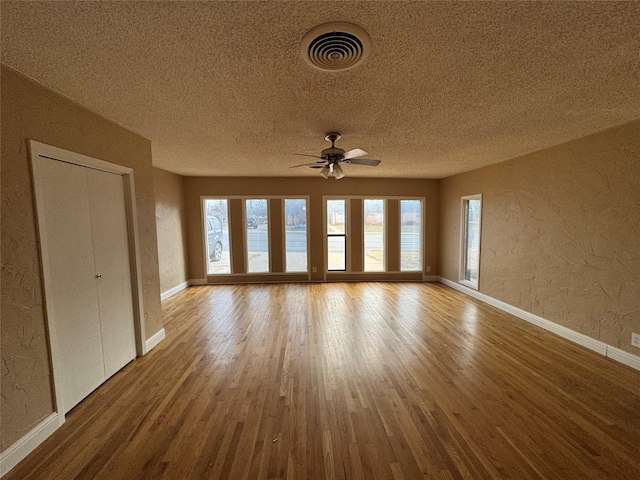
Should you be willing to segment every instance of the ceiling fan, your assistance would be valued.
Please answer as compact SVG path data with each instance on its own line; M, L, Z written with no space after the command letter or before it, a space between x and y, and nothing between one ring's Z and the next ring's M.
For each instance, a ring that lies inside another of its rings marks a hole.
M341 138L340 134L336 132L329 132L325 137L326 141L331 142L331 147L323 150L320 155L312 155L295 153L295 155L312 157L322 159L314 162L295 165L288 168L306 167L316 169L320 169L320 175L327 180L331 174L336 179L342 179L345 175L339 163L369 166L376 166L382 161L371 159L363 159L357 158L368 154L368 152L358 148L346 151L340 148L335 147L335 142Z

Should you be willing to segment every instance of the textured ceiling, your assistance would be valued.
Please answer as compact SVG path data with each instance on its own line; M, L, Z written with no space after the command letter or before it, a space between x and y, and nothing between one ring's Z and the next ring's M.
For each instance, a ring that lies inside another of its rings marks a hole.
M304 157L293 157L292 152L316 154L329 145L322 139L327 131L339 131L344 136L337 145L346 149L361 147L383 161L379 167L345 166L347 176L439 178L508 159L640 118L640 2L355 2L345 1L177 2L1 2L1 62L152 140L154 166L185 175L256 176L318 175L316 170L286 167L304 162ZM300 41L311 28L330 21L352 22L367 30L373 49L363 64L342 73L317 71L301 60Z

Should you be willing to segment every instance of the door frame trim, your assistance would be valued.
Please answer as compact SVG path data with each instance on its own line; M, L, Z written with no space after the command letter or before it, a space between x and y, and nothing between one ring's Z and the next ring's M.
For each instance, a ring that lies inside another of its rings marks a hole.
M55 329L55 320L49 286L52 284L44 215L44 201L41 186L45 179L39 169L36 160L42 158L60 161L123 176L124 184L132 290L136 352L138 357L146 354L143 296L140 252L135 198L134 175L133 169L35 141L29 140L30 154L38 240L43 282L43 295L50 356L50 365L53 381L55 410L58 414L59 427L64 423L65 418L61 387L60 358Z

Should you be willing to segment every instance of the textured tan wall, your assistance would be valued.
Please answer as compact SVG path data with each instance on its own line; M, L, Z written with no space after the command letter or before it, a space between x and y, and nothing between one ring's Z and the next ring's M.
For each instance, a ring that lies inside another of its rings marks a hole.
M185 177L185 193L187 217L189 279L204 279L203 228L201 218L201 196L222 196L243 195L256 197L271 195L306 195L310 197L308 208L308 224L310 239L311 267L316 265L318 272L312 275L312 280L322 280L322 272L324 263L323 240L323 226L324 222L322 200L322 195L369 196L375 198L387 196L426 197L424 253L427 264L431 266L430 275L437 275L438 257L438 206L439 180L346 178L339 180L332 179L326 180L318 176L318 178L283 178ZM405 279L422 277L413 273L393 274L371 274L348 275L349 279L371 279L382 278ZM355 259L361 255L361 242L351 242L351 257ZM265 280L264 276L243 276L242 280ZM233 237L234 241L242 239L243 230ZM241 255L240 249L235 249L237 254ZM332 278L338 274L333 274L326 278ZM280 279L273 276L270 280ZM281 277L291 279L295 277Z
M2 263L1 284L2 310L1 333L1 447L3 451L53 411L52 390L43 305L43 296L27 139L31 139L115 163L134 168L145 316L147 338L161 329L156 231L150 142L2 66L1 79L1 131L2 141L1 180L2 216L1 233Z
M483 195L480 284L482 293L632 353L640 353L638 349L630 346L631 331L640 333L640 120L520 158L445 179L441 182L440 266L442 275L452 281L458 281L460 234L460 196L479 193Z
M156 217L156 225L158 244L160 287L161 292L165 292L189 280L186 274L187 265L186 256L186 233L183 182L183 177L160 169L153 169Z

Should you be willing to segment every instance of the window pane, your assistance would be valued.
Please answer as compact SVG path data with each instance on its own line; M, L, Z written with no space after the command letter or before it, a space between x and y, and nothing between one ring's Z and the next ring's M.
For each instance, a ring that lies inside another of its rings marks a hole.
M401 236L400 241L401 271L422 271L422 211L422 202L419 200L400 200Z
M384 200L380 199L364 199L364 272L385 271L385 254L384 223Z
M345 207L346 203L345 200L327 200L327 235L336 234L346 234L346 211Z
M346 271L346 225L347 221L346 214L346 200L327 200L327 267L329 271Z
M268 211L266 199L247 199L245 203L246 222L247 268L248 273L270 272L269 264L268 225Z
M207 265L207 274L227 274L231 273L230 248L228 222L228 204L227 199L206 199L204 208L205 212L206 247L208 260Z
M328 250L328 271L342 271L346 270L346 236L328 236L327 240Z
M305 199L285 199L285 250L286 272L308 272L307 259L307 223L306 210L307 208Z
M476 285L478 284L479 264L480 228L480 199L471 199L466 202L465 215L465 228L464 269L464 279Z

